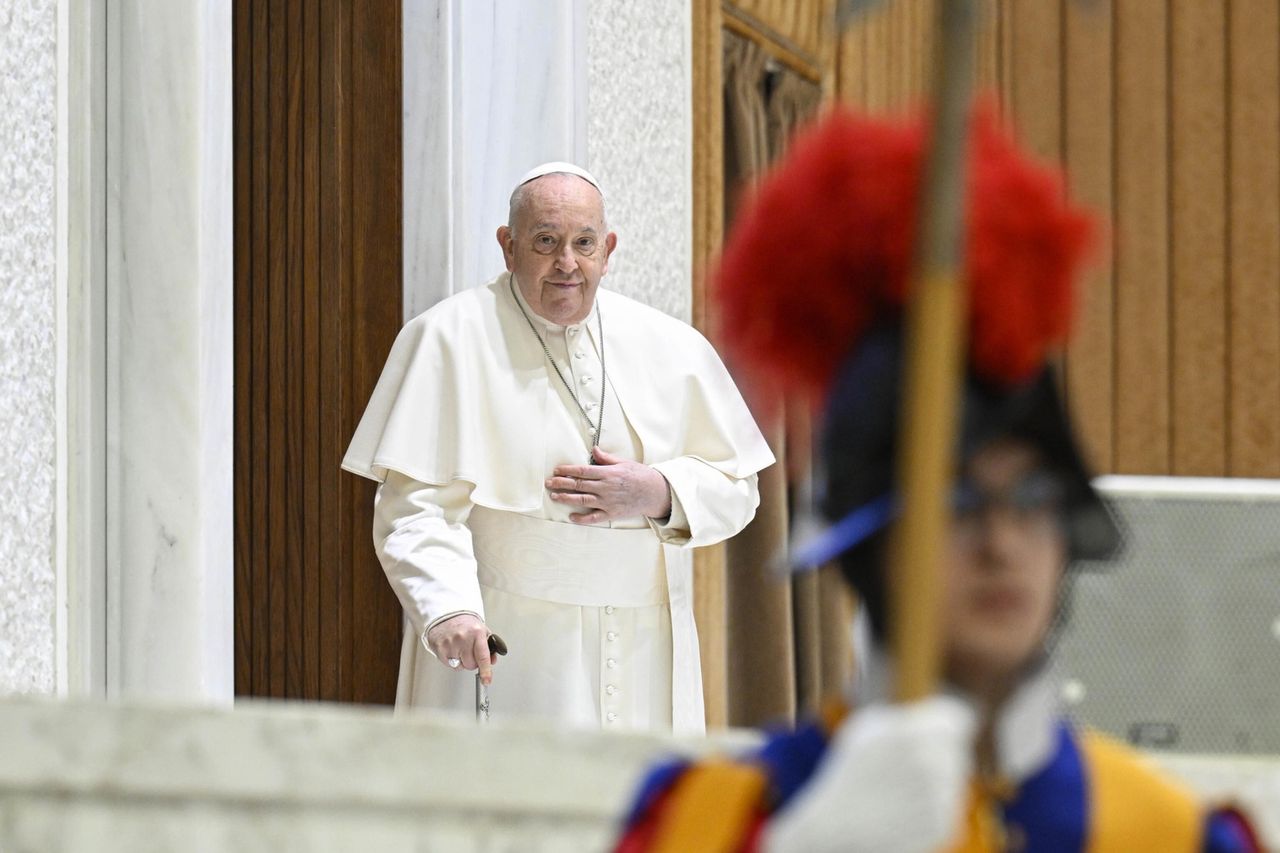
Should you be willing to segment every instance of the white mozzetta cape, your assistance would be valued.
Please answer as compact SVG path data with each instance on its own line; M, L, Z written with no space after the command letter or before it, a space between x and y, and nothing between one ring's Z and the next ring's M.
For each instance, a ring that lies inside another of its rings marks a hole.
M493 551L492 537L514 536L523 516L539 517L545 509L549 430L564 414L547 408L565 405L545 355L512 294L508 273L487 285L458 294L410 321L399 335L342 465L347 470L382 482L392 470L421 483L445 486L458 480L472 484L470 503L503 514L476 539L477 551ZM692 613L692 546L710 544L735 533L750 517L757 499L753 475L774 459L731 379L711 346L692 328L653 309L616 294L598 290L597 303L603 322L608 387L638 441L642 462L656 466L666 475L686 521L690 538L681 542L661 536L658 544L665 569L670 635L671 721L676 731L701 731L704 716L697 636ZM464 681L422 657L415 635L407 634L401 662L401 698L438 707L461 707L466 698L453 695ZM556 659L593 643L521 631L529 620L513 610L491 613L500 593L490 588L483 607L508 637L524 635L523 661ZM503 685L519 687L523 678L545 691L546 676L535 668L527 672L512 663L503 670ZM655 531L607 529L611 548L643 552L623 538ZM597 531L566 524L564 548L582 537ZM592 709L574 707L568 713L577 720L605 710L592 702ZM752 481L747 491L721 488L718 481ZM582 684L556 695L580 695ZM638 683L620 694L640 694ZM532 598L560 601L558 593ZM593 579L613 584L606 576L591 574Z
M425 483L443 485L460 479L474 484L472 502L491 509L521 513L537 511L543 504L545 472L544 422L547 405L558 405L543 352L509 290L508 272L488 284L450 297L407 323L397 338L375 390L343 460L343 469L381 482L390 468ZM604 327L607 372L611 386L644 448L643 462L650 465L689 455L732 477L744 478L773 463L773 456L723 364L709 343L692 327L634 300L600 289L596 296Z

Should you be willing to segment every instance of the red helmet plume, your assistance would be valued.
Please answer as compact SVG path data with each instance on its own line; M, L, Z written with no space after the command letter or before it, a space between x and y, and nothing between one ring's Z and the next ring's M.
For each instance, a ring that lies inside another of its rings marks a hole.
M712 286L720 307L724 338L736 358L769 388L800 388L820 398L843 359L869 327L895 321L905 303L925 147L925 123L877 120L838 108L795 138L785 159L768 172L742 211L726 243ZM1025 157L999 125L993 108L985 105L974 111L967 178L965 278L968 286L970 364L978 377L1009 386L1033 378L1052 349L1063 346L1070 330L1076 278L1095 230L1091 216L1067 201L1061 172Z

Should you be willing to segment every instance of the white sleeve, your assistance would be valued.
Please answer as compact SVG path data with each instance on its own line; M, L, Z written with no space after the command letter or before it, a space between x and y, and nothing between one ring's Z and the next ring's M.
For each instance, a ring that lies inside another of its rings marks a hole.
M418 637L423 637L427 629L442 619L462 613L472 613L484 619L471 534L466 524L471 508L472 484L458 480L443 486L425 484L394 471L388 471L386 479L378 488L375 500L373 532L374 545L382 566Z
M722 541L741 531L751 520L759 503L758 478L754 473L744 478L735 478L694 457L684 456L653 465L668 481L672 497L672 512L666 523L650 522L664 543L688 547L701 547Z

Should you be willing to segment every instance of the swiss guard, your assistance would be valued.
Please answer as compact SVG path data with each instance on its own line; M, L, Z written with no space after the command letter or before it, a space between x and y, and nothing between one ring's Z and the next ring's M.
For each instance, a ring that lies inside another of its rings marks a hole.
M1060 173L1025 159L990 110L979 107L964 132L969 153L963 196L961 334L951 404L905 412L950 421L946 478L933 560L938 683L906 702L897 688L905 660L894 637L919 633L894 596L910 494L904 408L914 331L909 325L913 256L928 137L923 122L888 123L835 110L793 142L787 159L764 178L728 240L716 279L725 340L757 384L808 391L821 413L818 507L827 527L789 556L793 571L835 562L856 596L868 630L850 702L793 731L774 736L755 754L739 760L674 761L654 770L641 786L616 848L620 851L1118 851L1261 851L1247 820L1233 808L1212 808L1127 746L1064 718L1053 642L1068 614L1073 572L1106 568L1121 546L1117 524L1092 482L1064 407L1053 361L1068 339L1076 282L1097 229L1089 215L1068 203ZM913 341L925 349L942 341Z

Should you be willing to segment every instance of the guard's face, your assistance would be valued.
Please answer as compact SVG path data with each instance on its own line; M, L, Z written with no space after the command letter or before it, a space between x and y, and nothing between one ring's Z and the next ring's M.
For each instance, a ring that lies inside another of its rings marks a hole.
M1051 626L1066 558L1066 540L1061 523L1061 485L1042 469L1039 453L1025 442L1003 439L984 448L972 457L959 488L948 548L944 626L948 678L962 688L983 695L1008 691L1040 651Z
M583 321L590 312L600 280L607 271L609 258L616 244L616 235L606 231L601 195L590 183L574 175L550 174L526 184L524 201L517 213L513 227L502 226L496 235L503 250L507 269L512 272L524 298L538 315L553 322L566 325Z

